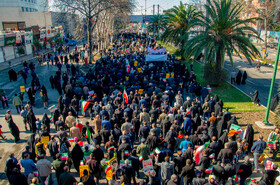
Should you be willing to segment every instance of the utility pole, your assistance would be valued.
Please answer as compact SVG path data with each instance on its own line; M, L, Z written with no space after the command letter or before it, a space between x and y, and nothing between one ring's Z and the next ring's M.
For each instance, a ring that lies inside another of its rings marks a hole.
M274 70L272 78L271 83L269 94L267 105L266 113L265 116L264 123L268 123L268 121L270 110L271 102L273 91L274 86L275 82L276 75L278 67L279 56L280 48L280 39L279 37L277 51L275 62L274 65Z
M153 17L155 14L155 5L153 5Z
M158 16L159 14L159 4L157 5L158 7Z
M141 10L142 20L144 22L143 10L143 6L141 6Z

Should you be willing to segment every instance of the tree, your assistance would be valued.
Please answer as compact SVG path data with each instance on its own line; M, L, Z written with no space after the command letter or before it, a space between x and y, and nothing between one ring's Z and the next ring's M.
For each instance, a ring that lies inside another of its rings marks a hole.
M259 38L257 31L252 27L248 24L254 24L256 19L257 18L241 19L240 14L242 10L243 6L238 2L235 6L231 6L231 0L220 0L220 2L217 0L208 0L208 3L204 6L209 13L209 18L203 15L201 15L199 19L196 19L194 24L197 26L201 26L204 30L198 30L194 32L196 36L186 42L184 48L185 56L194 56L194 58L198 57L202 52L205 49L204 57L206 62L211 64L217 75L216 78L219 79L219 74L221 74L225 59L225 54L227 54L230 59L231 64L233 65L233 60L232 55L235 51L241 59L242 58L239 53L243 54L250 64L253 61L253 57L260 56L260 53L256 47L250 42L250 37L254 37Z
M176 6L172 7L174 8L169 9L165 15L165 19L167 27L166 28L161 38L163 42L172 42L178 46L179 46L179 51L183 59L184 57L184 46L189 37L191 28L193 28L193 23L201 14L195 7L191 5L187 6L181 2L180 1L180 5Z
M89 50L89 62L93 61L92 60L92 49L93 51L92 42L92 37L93 31L96 26L98 21L100 21L99 16L103 11L108 10L114 8L120 8L120 9L124 8L125 10L129 9L134 6L133 5L134 0L54 0L54 4L59 10L67 12L76 13L86 20L87 34L87 39Z
M164 15L160 14L156 15L154 15L151 19L151 20L148 26L147 27L148 31L150 32L157 33L159 36L159 32L160 30L164 30L166 26L166 22L164 20Z

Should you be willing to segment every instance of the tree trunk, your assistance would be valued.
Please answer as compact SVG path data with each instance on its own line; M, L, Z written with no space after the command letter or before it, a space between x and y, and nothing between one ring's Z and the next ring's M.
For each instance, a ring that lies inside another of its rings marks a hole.
M90 19L87 19L87 36L89 51L88 55L89 57L89 64L93 63L92 62L92 24Z
M222 55L221 50L221 46L219 46L216 54L216 63L215 68L217 73L220 73L221 72L222 58L221 53Z

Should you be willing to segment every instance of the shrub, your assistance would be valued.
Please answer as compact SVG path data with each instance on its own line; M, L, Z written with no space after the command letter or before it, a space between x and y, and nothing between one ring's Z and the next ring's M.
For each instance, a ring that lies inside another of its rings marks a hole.
M208 84L212 86L217 86L221 85L224 81L226 78L227 80L227 72L223 69L219 71L217 71L217 70L211 63L207 63L206 65L205 63L204 70L204 79L207 85Z

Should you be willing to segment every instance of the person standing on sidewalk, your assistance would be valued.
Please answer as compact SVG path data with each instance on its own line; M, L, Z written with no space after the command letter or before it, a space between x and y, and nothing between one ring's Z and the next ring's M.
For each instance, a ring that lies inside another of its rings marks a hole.
M260 170L258 160L262 154L264 150L266 147L266 143L267 142L263 141L263 136L261 135L259 135L259 140L254 143L251 149L252 154L253 152L254 157L254 161L255 171L259 171Z
M17 95L16 93L13 99L13 104L16 108L17 109L17 113L19 114L21 110L22 101L21 100Z
M237 74L236 73L234 70L234 68L230 74L231 76L231 84L235 84L236 83L235 80Z

